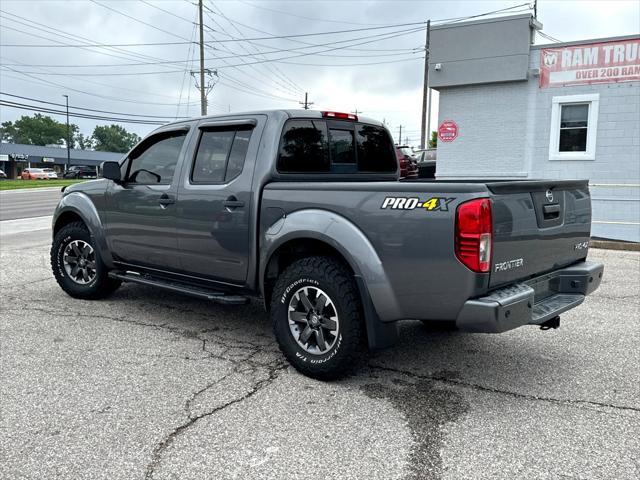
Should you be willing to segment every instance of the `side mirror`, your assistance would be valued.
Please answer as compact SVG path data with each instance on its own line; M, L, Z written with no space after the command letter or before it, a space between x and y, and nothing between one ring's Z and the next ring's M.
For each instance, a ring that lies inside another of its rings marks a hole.
M111 180L115 182L121 182L121 172L119 163L114 161L104 161L101 166L103 179L104 178Z

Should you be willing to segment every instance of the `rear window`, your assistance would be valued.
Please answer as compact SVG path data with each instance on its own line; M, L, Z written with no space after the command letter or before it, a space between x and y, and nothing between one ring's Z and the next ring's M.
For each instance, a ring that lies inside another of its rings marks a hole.
M360 124L356 127L358 171L363 172L388 173L394 173L397 169L397 160L391 139L385 129L376 126Z
M278 171L284 173L394 173L397 169L397 163L391 139L384 128L376 126L356 123L331 121L329 129L325 120L289 120L285 125L281 139L277 167Z
M326 123L320 120L290 120L286 124L282 135L277 166L279 171L289 173L326 173L330 171L330 165L328 151L328 139Z

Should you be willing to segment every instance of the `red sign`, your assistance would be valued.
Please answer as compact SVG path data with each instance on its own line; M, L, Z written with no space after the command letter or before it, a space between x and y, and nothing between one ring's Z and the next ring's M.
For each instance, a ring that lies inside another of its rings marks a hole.
M568 85L623 82L640 80L640 37L635 39L578 45L555 48L546 48L541 50L540 65L540 88Z
M457 124L453 121L449 120L444 120L440 125L438 129L438 137L441 141L446 142L451 142L457 138L458 134L458 128Z

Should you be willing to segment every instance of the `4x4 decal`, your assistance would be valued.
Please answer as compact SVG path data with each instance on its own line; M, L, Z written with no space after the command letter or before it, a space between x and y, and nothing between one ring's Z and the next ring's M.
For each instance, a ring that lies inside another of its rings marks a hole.
M383 209L409 210L413 210L417 208L423 208L428 211L448 211L448 206L456 197L446 198L448 197L433 197L421 202L419 197L386 197L383 202L380 208Z

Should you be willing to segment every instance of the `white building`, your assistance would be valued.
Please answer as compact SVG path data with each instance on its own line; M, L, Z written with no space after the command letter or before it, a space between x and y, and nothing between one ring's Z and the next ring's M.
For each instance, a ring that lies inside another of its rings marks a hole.
M509 17L434 27L431 34L430 86L439 91L439 122L441 133L438 147L437 178L452 179L472 176L482 178L514 178L589 179L593 206L593 236L640 242L640 35L544 45L531 45L536 31L542 26L527 14Z

